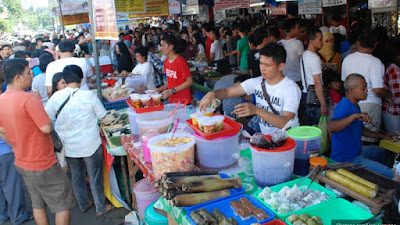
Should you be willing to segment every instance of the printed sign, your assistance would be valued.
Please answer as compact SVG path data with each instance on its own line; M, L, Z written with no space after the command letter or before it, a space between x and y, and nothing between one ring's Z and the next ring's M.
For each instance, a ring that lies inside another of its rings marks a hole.
M396 0L368 0L368 8L371 9L378 8L395 7L396 5Z
M232 9L249 8L250 6L250 0L214 0L214 6L215 10L223 10Z
M93 8L95 15L94 17L96 22L95 39L116 40L118 40L118 31L116 18L116 14L114 0L94 0L93 3Z
M321 0L298 0L298 14L322 14L322 7Z
M63 21L65 26L68 25L72 25L88 23L90 22L89 18L89 14L87 13L82 13L78 14L68 15L63 15Z
M345 5L347 2L347 0L322 0L322 6L325 7L330 7L334 6Z
M156 16L165 16L169 15L168 4L168 0L146 0L146 13L131 13L129 14L129 18L140 18Z
M169 0L168 3L169 13L172 14L180 14L181 12L181 7L179 2L175 0Z
M272 5L268 4L268 14L271 15L286 15L287 13L287 4L286 2L283 2L279 3L277 7L276 7Z
M145 5L146 0L115 0L115 4L116 10L118 13L121 12L130 12L141 13L145 13L146 11L146 3Z

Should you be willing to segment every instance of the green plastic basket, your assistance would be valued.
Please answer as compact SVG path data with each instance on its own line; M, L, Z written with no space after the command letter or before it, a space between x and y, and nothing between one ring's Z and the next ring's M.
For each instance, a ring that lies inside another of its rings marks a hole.
M338 198L317 205L311 206L301 210L297 211L296 214L307 214L311 216L318 216L321 218L324 225L334 224L332 221L336 219L335 224L340 223L344 224L347 223L351 223L355 224L360 223L373 217L373 215L365 210L359 207L352 204L348 201L342 198ZM286 219L286 223L292 225L288 220L288 216Z
M297 213L302 210L315 206L319 205L337 198L336 194L317 183L313 182L310 187L309 189L313 190L317 190L323 192L330 197L330 199L322 203L308 207L305 208L300 210L291 212L287 214L280 214L269 205L262 200L258 195L263 191L261 190L254 193L254 197L263 204L276 214L276 218L283 220L290 215L294 213ZM283 187L287 186L291 188L296 184L297 184L304 178L300 178L295 180L294 180L277 185L270 187L270 189L274 192L279 192ZM312 180L307 178L304 182L302 182L300 186L308 186Z

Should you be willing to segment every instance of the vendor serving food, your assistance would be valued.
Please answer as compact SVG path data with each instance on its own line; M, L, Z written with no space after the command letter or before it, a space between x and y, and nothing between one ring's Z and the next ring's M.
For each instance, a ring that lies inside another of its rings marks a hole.
M300 90L295 82L283 75L282 71L285 66L286 52L282 45L271 43L265 46L260 52L261 56L260 61L260 68L262 76L246 80L240 84L226 89L221 89L210 92L201 100L200 106L200 110L203 111L213 103L215 104L215 99L222 99L234 97L240 97L247 95L255 94L257 104L245 103L236 105L234 112L238 117L244 117L257 115L261 118L260 123L260 127L263 134L271 134L278 129L283 128L288 121L294 119L293 127L299 125L297 113L300 102L301 94Z

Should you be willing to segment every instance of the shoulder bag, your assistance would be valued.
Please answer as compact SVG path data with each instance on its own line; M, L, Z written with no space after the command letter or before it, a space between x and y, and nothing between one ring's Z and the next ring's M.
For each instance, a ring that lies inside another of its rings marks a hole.
M315 85L307 85L306 74L304 64L304 57L302 57L301 64L302 64L303 76L303 77L307 91L306 103L307 105L320 106L320 103L315 91ZM325 90L324 88L323 93L325 97L328 96L326 88Z
M264 78L261 84L261 86L263 93L264 97L273 113L277 115L279 115L277 111L275 110L270 101L270 98L266 90L265 86L265 82L266 82Z
M54 151L57 152L61 152L63 147L63 144L59 136L53 126L53 128L50 133L53 143L54 147ZM71 94L73 95L68 96L68 97L63 103L57 111L55 117L57 121L57 119L60 113L64 107L70 99L70 97L74 95L77 91L76 91Z

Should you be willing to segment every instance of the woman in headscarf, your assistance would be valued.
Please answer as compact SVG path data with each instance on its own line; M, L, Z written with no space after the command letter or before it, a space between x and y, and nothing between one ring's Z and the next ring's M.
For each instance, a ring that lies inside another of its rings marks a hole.
M317 52L321 60L322 66L323 71L327 69L327 68L331 69L340 75L341 73L341 58L340 54L335 51L334 48L334 35L329 32L324 32L323 35L323 45L321 49ZM337 46L335 47L339 47L341 46Z

